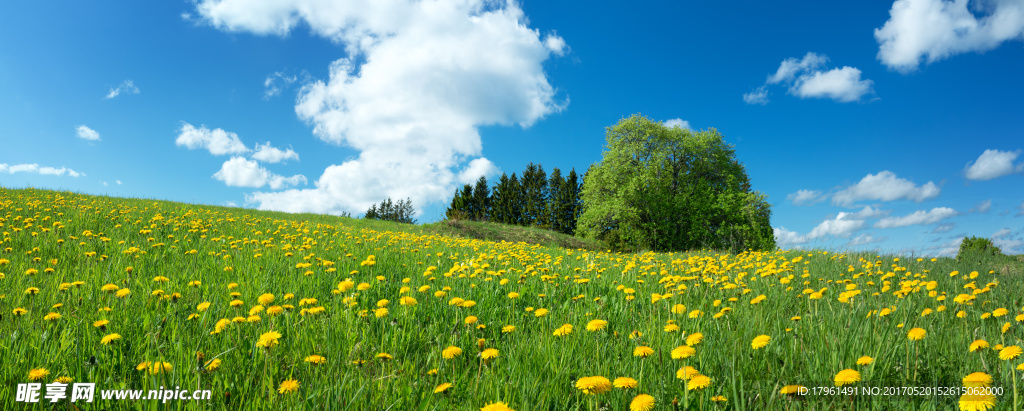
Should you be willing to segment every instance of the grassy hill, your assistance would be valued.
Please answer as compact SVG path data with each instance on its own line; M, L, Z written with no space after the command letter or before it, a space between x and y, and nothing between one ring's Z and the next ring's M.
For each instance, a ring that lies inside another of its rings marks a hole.
M811 251L729 254L709 252L624 254L603 252L597 245L533 230L478 223L398 224L315 215L299 215L149 200L109 198L41 190L0 190L0 378L9 389L0 390L0 404L35 410L40 404L18 403L18 383L96 383L95 407L109 409L623 410L674 409L947 409L971 400L1012 410L1023 368L1024 302L1019 264L1010 261L907 258L859 253ZM954 387L941 396L825 395L820 389L801 396L796 386L837 388L908 387ZM960 388L988 378L999 391L995 397L961 397ZM115 391L164 394L170 386L172 399L106 400ZM207 399L178 399L181 393L211 396ZM57 408L85 407L65 400Z

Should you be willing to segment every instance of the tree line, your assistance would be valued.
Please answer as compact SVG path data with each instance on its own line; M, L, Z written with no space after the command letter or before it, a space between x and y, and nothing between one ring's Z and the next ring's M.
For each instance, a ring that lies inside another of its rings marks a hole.
M492 189L485 176L481 176L474 185L466 184L460 189L456 190L451 203L446 212L446 218L450 220L465 220L486 221L505 224L537 227L572 235L576 232L577 221L582 212L582 180L572 168L566 177L556 166L548 176L542 165L530 162L519 177L515 172L510 177L504 172Z

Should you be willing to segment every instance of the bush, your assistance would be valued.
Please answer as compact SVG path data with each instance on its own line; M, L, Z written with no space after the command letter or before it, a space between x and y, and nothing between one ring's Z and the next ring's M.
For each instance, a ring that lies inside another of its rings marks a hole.
M1002 251L989 240L990 239L979 237L967 237L962 242L957 257L957 261L962 261L966 256L986 258L989 257L1003 256Z

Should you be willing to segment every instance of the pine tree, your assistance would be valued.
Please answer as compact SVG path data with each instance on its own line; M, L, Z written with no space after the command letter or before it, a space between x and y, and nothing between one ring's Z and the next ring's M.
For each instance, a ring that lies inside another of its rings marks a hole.
M478 180L474 189L473 190L473 198L472 202L473 206L473 219L480 221L488 221L490 212L490 194L486 177L481 176Z
M529 226L545 226L545 215L547 199L548 195L547 191L547 177L542 165L536 165L531 162L524 171L521 183L523 188L523 214L522 225Z
M575 234L577 222L582 208L581 197L581 184L573 167L566 180L566 183L564 187L565 191L566 207L564 211L566 220L565 234Z
M560 170L555 166L552 171L548 180L548 200L546 204L545 215L545 226L550 230L558 232L564 232L564 227L566 224L566 219L564 215L565 203L566 200L564 191L565 181L562 177Z
M522 211L523 203L523 193L520 181L514 172L509 179L508 188L508 197L506 204L508 215L506 222L507 224L518 225L523 225L523 215Z
M509 224L510 214L508 206L509 196L509 178L504 172L499 179L491 194L490 221L497 223Z

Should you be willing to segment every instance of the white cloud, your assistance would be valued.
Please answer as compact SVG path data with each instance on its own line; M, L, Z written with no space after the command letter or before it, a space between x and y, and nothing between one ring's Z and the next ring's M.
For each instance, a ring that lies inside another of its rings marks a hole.
M100 141L100 134L96 131L90 128L85 125L80 125L76 127L76 133L77 137L83 139L93 141Z
M1018 254L1024 251L1024 240L1021 240L1019 235L1014 236L1012 231L1008 228L1003 228L990 236L990 240L998 247L999 247L1004 254Z
M275 190L280 189L286 186L294 186L300 183L305 184L307 181L304 175L297 175L290 177L285 177L275 174L260 166L256 161L248 160L242 157L233 157L223 163L221 169L213 175L213 178L224 182L227 186L257 188L269 185L270 188Z
M110 99L114 98L123 93L126 94L139 94L140 92L139 88L134 85L132 80L124 80L118 87L114 88L109 88L109 91L105 98Z
M348 2L329 2L313 0L269 1L235 0L200 0L196 6L197 15L206 23L219 29L285 36L304 22L312 32L344 46L348 56L331 63L328 79L306 83L299 91L295 109L297 116L312 126L314 135L327 142L349 146L361 152L357 158L327 167L316 183L316 188L269 193L255 192L246 198L262 209L331 213L360 212L385 198L411 198L417 207L446 201L467 162L483 159L479 127L490 125L518 125L526 128L569 103L555 100L555 89L550 85L541 63L566 51L565 41L550 34L542 40L539 30L529 28L524 12L516 3L481 0L360 0Z
M807 243L810 240L805 236L793 231L787 229L783 227L776 228L773 228L774 235L776 240L776 243L779 248L785 248L794 245Z
M232 201L227 201L223 204L227 207L238 207L238 205L236 202Z
M62 176L66 174L71 177L76 177L85 176L85 174L65 167L57 168L46 166L40 166L35 163L28 164L28 163L23 164L9 165L5 163L0 163L0 172L7 172L8 174L23 173L31 173L43 175L49 175Z
M908 215L900 217L890 217L884 218L875 223L873 227L880 228L892 228L909 226L914 225L923 225L936 223L944 219L952 217L959 214L956 210L946 207L937 207L928 211L920 210Z
M489 160L485 158L480 158L472 160L459 174L457 182L464 184L471 184L477 181L482 176L487 177L497 174L498 168Z
M1022 202L1016 209L1020 210L1015 216L1015 217L1024 216L1024 201L1022 201Z
M117 185L121 185L123 183L119 180L115 180L115 182Z
M992 234L990 238L995 239L1004 238L1008 237L1011 233L1011 230L1008 228L1003 228L999 230L996 233Z
M692 130L689 122L680 118L673 119L667 120L663 122L663 125L668 128L680 127L686 130Z
M896 0L891 7L889 20L880 28L874 30L874 35L879 45L878 59L890 68L906 73L915 70L923 60L929 64L958 54L970 52L982 52L995 48L1005 41L1021 39L1024 34L1024 5L1018 0L1000 0L980 2L973 2L974 8L987 8L988 14L978 17L968 9L969 0Z
M810 240L827 236L832 236L847 237L852 233L864 227L865 223L864 220L856 218L855 214L839 212L834 219L825 220L813 229L807 236Z
M793 204L799 206L808 205L812 205L825 199L821 192L816 190L810 190L802 189L790 194L787 197Z
M786 83L790 83L797 79L797 75L803 72L813 72L817 69L825 64L828 60L826 56L817 54L809 51L802 59L798 60L795 58L789 58L783 61L775 74L769 77L767 81L768 84Z
M877 208L873 208L869 206L865 206L864 208L857 212L850 215L854 218L859 219L864 219L875 218L887 216L892 212L889 210L882 210Z
M930 233L934 234L938 234L948 232L952 230L955 226L955 224L951 223L947 224L941 224L936 226Z
M268 163L276 163L289 160L299 161L299 157L297 153L290 148L283 150L271 146L269 142L264 144L256 144L255 151L252 155L252 159Z
M745 103L750 104L755 104L764 105L769 102L768 97L768 92L766 86L762 86L748 93L743 94L743 99Z
M241 141L236 133L226 131L222 129L218 128L211 131L202 124L199 129L183 121L183 125L175 142L177 146L184 146L190 149L202 148L207 150L214 155L239 154L244 153L249 151Z
M884 241L887 237L877 238L872 236L869 234L866 233L859 235L854 238L845 245L850 246L857 246L870 244Z
M960 246L965 237L960 237L935 247L929 247L928 250L936 251L938 256L952 256L956 255L959 251Z
M869 174L863 178L856 184L839 191L832 196L832 204L848 206L857 201L866 200L893 201L903 199L919 202L938 196L941 190L931 181L921 186L917 186L911 181L898 177L892 172L886 170L875 174Z
M968 163L964 170L966 178L973 180L988 180L1018 172L1024 171L1024 163L1015 166L1013 163L1022 152L1019 150L1013 152L987 149L972 163Z
M566 53L567 45L564 39L556 35L551 34L547 36L544 41L545 47L552 52L555 56L562 56Z
M263 98L266 100L280 94L284 88L286 88L294 83L298 80L297 76L293 75L289 77L281 72L276 72L267 76L264 83L264 94Z
M862 96L872 92L872 81L860 78L861 70L848 66L823 72L819 71L803 75L796 81L790 89L790 93L803 98L828 98L842 102L851 102L860 100Z
M788 93L803 98L827 98L842 102L851 102L858 101L864 96L873 92L872 87L873 81L866 79L861 79L862 72L856 68L847 66L825 70L824 67L828 60L827 56L809 52L802 59L788 58L782 62L776 72L768 77L764 85L749 93L744 94L744 101L750 104L767 104L767 85L776 84L784 84L789 86Z

